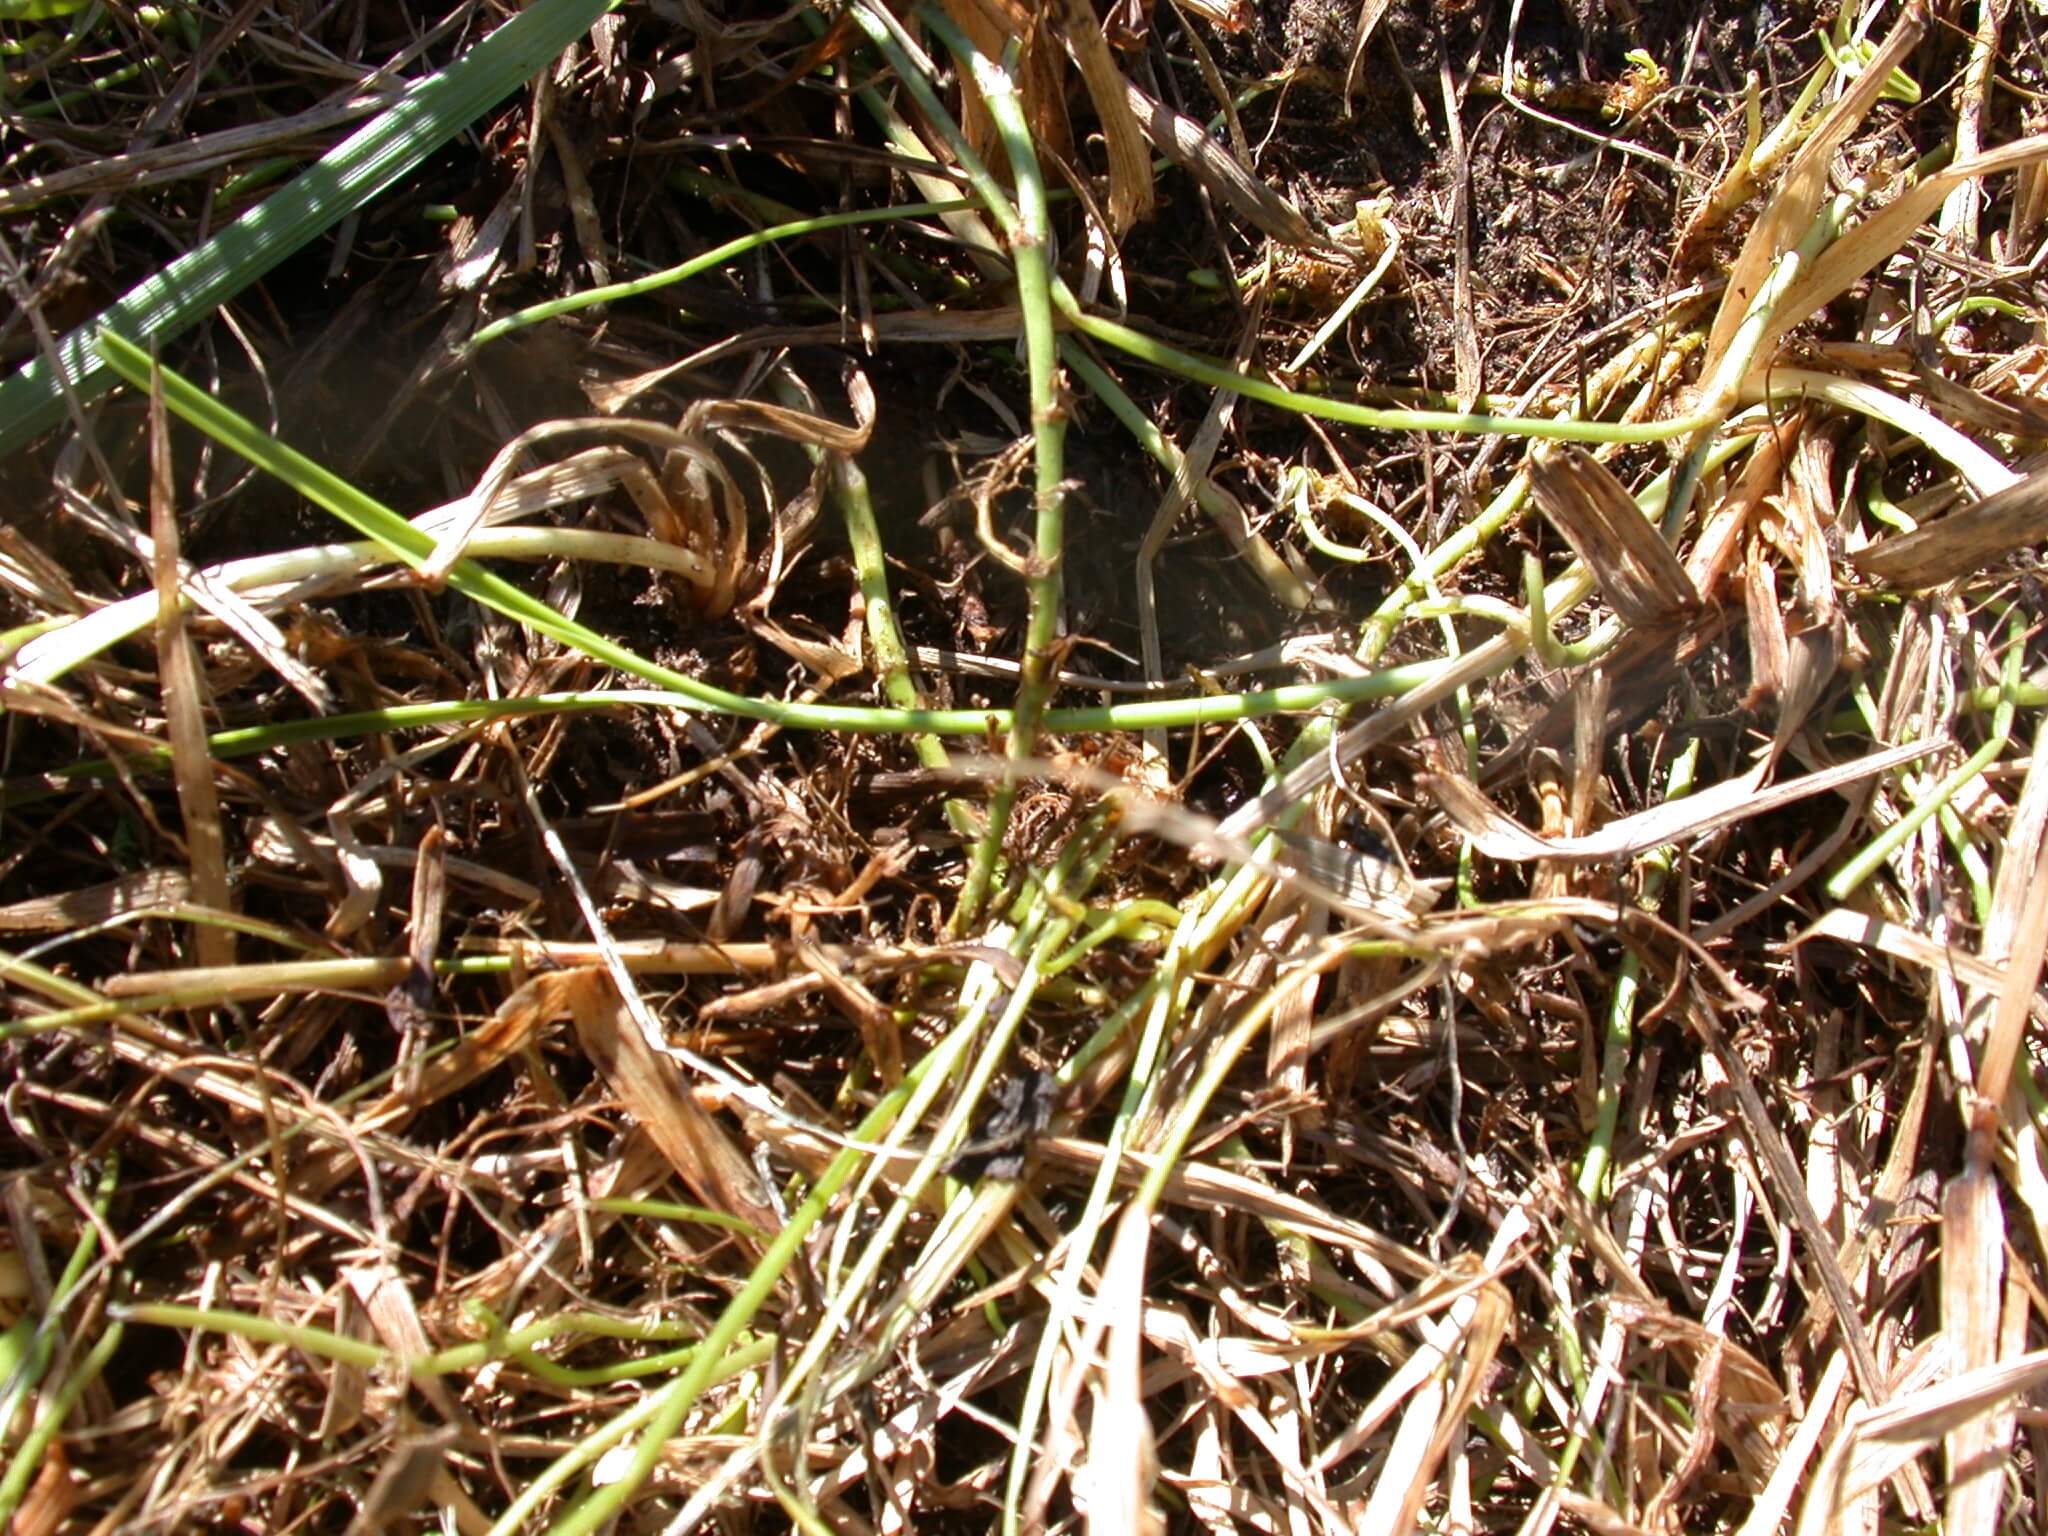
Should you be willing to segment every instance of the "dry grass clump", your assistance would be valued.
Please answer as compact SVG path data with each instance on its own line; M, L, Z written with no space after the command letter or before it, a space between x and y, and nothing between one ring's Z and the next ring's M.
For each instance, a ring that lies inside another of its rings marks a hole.
M1879 5L1763 30L1749 7L1515 6L851 6L793 13L541 0L417 22L401 8L6 6L0 272L16 302L0 419L10 513L0 524L0 1100L15 1136L1 1178L0 1513L16 1532L905 1530L1819 1532L2040 1527L2048 1190L2036 1059L2048 917L2038 542L2044 534L2043 56L2028 7Z

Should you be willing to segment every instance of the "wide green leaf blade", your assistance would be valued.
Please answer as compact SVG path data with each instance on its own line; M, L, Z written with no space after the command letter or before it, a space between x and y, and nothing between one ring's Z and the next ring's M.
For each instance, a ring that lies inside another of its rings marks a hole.
M111 381L93 341L102 328L144 343L173 336L209 314L332 225L404 176L486 110L542 69L609 9L614 0L538 0L436 74L416 83L393 105L305 170L297 178L59 341L57 357L74 390L84 399L96 397ZM15 452L60 417L63 397L56 369L46 356L27 365L0 385L0 456Z

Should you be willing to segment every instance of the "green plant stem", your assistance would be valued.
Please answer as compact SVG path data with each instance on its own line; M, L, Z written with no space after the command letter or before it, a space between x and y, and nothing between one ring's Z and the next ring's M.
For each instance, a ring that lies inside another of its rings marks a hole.
M523 1485L517 1497L489 1529L486 1536L509 1536L529 1529L529 1522L552 1496L568 1485L583 1469L662 1413L667 1401L665 1392L644 1395L638 1402L584 1438L544 1469L539 1475Z
M392 1356L383 1346L341 1335L327 1329L242 1313L169 1304L146 1303L124 1308L119 1315L123 1320L156 1326L228 1334L261 1343L285 1345L310 1355L365 1369L374 1369L391 1362Z
M139 61L121 66L93 79L84 86L67 91L43 101L28 104L17 109L24 118L42 118L70 112L94 97L124 85L140 77L145 71L145 64Z
M696 552L654 539L590 529L513 526L479 529L466 546L473 558L600 561L670 571L702 589L712 579L705 561ZM17 650L17 676L26 681L52 682L113 645L155 624L159 599L154 591L145 591L74 617L68 616L0 635L0 659ZM373 540L313 546L226 562L205 571L207 578L235 592L288 583L349 578L394 558L386 546ZM180 593L181 604L191 607L190 594Z
M463 349L471 354L514 330L591 307L639 296L680 282L768 244L839 228L942 214L976 206L970 199L945 202L921 202L879 209L853 211L795 219L729 241L691 260L641 277L592 288L522 309L480 328Z
M842 516L862 598L865 626L885 696L895 708L922 711L926 706L911 669L910 651L903 639L888 578L886 553L865 475L851 455L834 454L830 466L831 495ZM938 733L921 731L910 735L910 746L922 767L949 775L952 761ZM948 824L956 835L971 842L981 831L981 813L961 797L949 796L944 806Z
M528 1520L554 1494L602 1454L653 1419L662 1409L666 1400L660 1392L645 1397L571 1448L521 1489L520 1494L490 1528L490 1536L506 1536L526 1529ZM739 1346L728 1354L716 1377L720 1381L767 1362L774 1354L775 1340L769 1336Z
M1594 1122L1576 1182L1580 1194L1598 1211L1611 1166L1643 972L1642 959L1632 948L1623 954L1606 1016ZM1555 1249L1550 1267L1551 1286L1557 1299L1554 1331L1562 1361L1577 1399L1569 1435L1557 1462L1556 1484L1564 1487L1586 1442L1578 1428L1596 1408L1587 1397L1604 1378L1588 1373L1575 1321L1580 1311L1572 1301L1574 1244L1567 1242ZM1648 852L1639 863L1643 875L1636 905L1647 912L1656 910L1675 864L1675 850L1667 845ZM1700 745L1695 737L1674 762L1667 780L1666 802L1684 795L1693 787Z
M1062 1066L1058 1075L1061 1083L1075 1083L1122 1040L1137 1020L1144 1020L1119 1109L1104 1140L1104 1152L1080 1213L1067 1236L1067 1257L1055 1281L1042 1338L1018 1413L1018 1429L1006 1473L1003 1515L1004 1536L1014 1536L1020 1527L1020 1506L1052 1380L1056 1348L1080 1305L1080 1284L1093 1256L1115 1186L1116 1172L1145 1102L1164 1041L1180 1017L1187 997L1187 979L1199 973L1265 888L1265 877L1250 866L1239 866L1197 893L1186 906L1150 977L1127 997Z
M100 1376L123 1340L124 1328L117 1321L105 1327L91 1349L53 1395L17 1449L4 1480L0 1480L0 1522L10 1522L33 1478L42 1470L51 1445L83 1392Z
M911 670L910 652L901 635L887 573L886 553L864 473L849 456L835 456L831 481L834 498L841 511L863 603L865 625L885 696L894 708L921 711L926 707ZM946 770L952 765L941 739L933 732L912 734L911 745L923 767Z
M673 691L697 707L792 728L863 732L934 731L941 734L972 734L1016 725L1012 712L881 710L754 699L706 684L651 662L561 614L466 558L449 569L448 584L467 597L614 668ZM164 369L160 374L163 397L175 414L278 477L415 568L426 563L436 548L434 538L312 460L291 450L178 375ZM1242 705L1232 708L1223 697L1188 701L1157 701L1115 706L1138 730L1154 724L1203 723L1249 718ZM117 335L103 332L100 342L111 367L139 388L149 379L149 359L141 350ZM1286 688L1269 691L1272 699L1291 694ZM1165 716L1149 715L1163 703L1167 705ZM1238 695L1247 702L1262 695Z
M655 1341L694 1337L694 1330L675 1323L621 1319L586 1313L561 1313L507 1333L490 1318L487 1338L415 1358L399 1358L383 1347L314 1327L243 1313L165 1304L140 1304L121 1311L122 1320L191 1331L211 1331L294 1348L304 1353L367 1369L393 1366L416 1380L476 1369L493 1361L512 1359L545 1379L569 1386L632 1378L685 1363L696 1345L587 1372L572 1371L532 1353L541 1345L564 1335L600 1337L630 1341Z
M1093 359L1085 345L1071 335L1060 338L1060 355L1065 365L1111 412L1171 480L1185 479L1184 452L1151 421L1107 371ZM1292 611L1304 611L1314 601L1311 590L1262 537L1255 534L1248 540L1241 540L1236 509L1227 505L1214 481L1206 475L1193 480L1193 496L1197 506L1221 529L1234 545L1237 557L1245 561L1269 591Z
M304 719L217 732L208 737L209 755L226 761L289 745L411 729L470 725L503 719L624 707L687 709L703 707L698 694L624 689L503 699L447 701ZM1245 692L1048 710L1041 725L1053 731L1115 731L1225 724L1283 714L1310 714L1328 705L1397 697L1428 682L1445 664L1434 660L1387 668L1373 674ZM928 733L935 736L981 737L1008 728L1012 714L1005 709L933 710L790 704L776 708L777 725L860 734ZM51 771L42 782L18 783L0 790L0 809L12 809L44 799L72 785L115 777L114 766L103 758ZM168 746L126 756L123 765L131 769L168 766ZM759 710L728 711L761 719Z
M1021 57L1021 40L1013 37L1000 67L975 50L949 19L928 8L920 14L974 76L1009 159L1017 193L1017 222L1007 231L1024 331L1034 455L1034 539L1026 573L1028 597L1021 674L1008 739L1008 757L1013 766L1033 756L1043 715L1055 690L1056 652L1062 617L1064 538L1064 409L1060 400L1059 360L1050 293L1051 276L1046 253L1050 232L1044 184L1014 79ZM970 927L993 879L1020 784L1012 775L1004 779L992 797L986 826L977 840L951 925L957 933Z
M1074 330L1145 362L1194 381L1233 392L1294 413L1384 431L1418 431L1473 435L1492 435L1596 443L1633 444L1667 441L1717 424L1697 415L1640 423L1597 422L1568 417L1547 418L1373 407L1293 390L1249 375L1219 359L1174 348L1130 327L1083 310L1064 283L1054 283L1052 299Z
M1950 464L1976 496L1987 496L2015 484L2021 476L1965 432L1952 426L1929 410L1864 380L1843 378L1811 370L1776 367L1743 383L1741 397L1781 404L1808 398L1871 417L1918 441L1930 453ZM1882 496L1881 485L1872 487L1875 495Z
M978 1230L975 1219L1000 1216L1015 1189L967 1190L951 1203L913 1273L869 1334L858 1360L821 1388L806 1385L823 1364L828 1349L843 1336L846 1320L890 1258L903 1222L915 1211L920 1194L938 1177L1033 1001L1040 966L1070 938L1078 919L1063 913L1096 880L1113 847L1098 818L1092 818L1069 841L1042 879L1028 883L1013 914L1014 931L998 927L985 939L1027 956L1024 974L1013 984L971 975L962 995L971 1000L959 1023L938 1049L963 1051L978 1043L979 1054L956 1093L954 1105L878 1226L868 1234L859 1260L842 1276L841 1246L852 1234L843 1226L827 1272L832 1281L832 1297L808 1344L791 1366L777 1396L778 1404L823 1391L841 1394L865 1379L953 1274L972 1250L941 1244L953 1232ZM976 1041L981 1020L994 997L1007 987L1007 1002L986 1043ZM795 1517L804 1506L794 1489L778 1487L778 1496ZM854 1199L858 1210L865 1187Z
M887 62L897 82L908 91L928 125L944 139L960 173L964 175L1006 239L1016 236L1021 217L992 173L939 98L931 82L936 71L892 11L874 0L855 0L846 10ZM902 123L899 117L873 92L863 98L885 127ZM891 136L913 157L928 154L913 138L901 139L892 132Z
M1040 1344L1018 1413L1018 1428L1007 1466L1003 1510L1003 1536L1016 1536L1021 1528L1022 1501L1035 1455L1038 1428L1049 1398L1057 1345L1080 1306L1082 1281L1108 1213L1116 1173L1152 1086L1180 972L1180 957L1201 925L1198 911L1187 910L1147 984L1118 1011L1115 1022L1118 1033L1142 1014L1146 1024L1135 1048L1134 1067L1125 1079L1122 1101L1104 1139L1103 1153L1083 1206L1066 1239L1066 1257L1055 1280ZM1077 1077L1093 1054L1088 1047L1107 1048L1109 1020L1103 1030L1063 1067L1062 1077Z
M711 1384L724 1359L773 1292L810 1231L830 1207L835 1196L865 1160L868 1154L851 1147L841 1149L714 1323L685 1373L657 1393L631 1460L614 1479L586 1496L549 1527L550 1536L586 1536L615 1517L648 1479L665 1447L703 1391ZM862 1120L855 1136L867 1142L886 1130L899 1114L931 1057L926 1058ZM489 1536L510 1536L524 1515L517 1504L491 1528Z
M1838 903L1846 900L1932 817L1951 801L1955 794L1994 763L2008 747L2016 713L2014 697L2024 643L2024 625L2016 610L2008 622L2008 648L2005 660L2004 694L1994 711L1991 736L1956 769L1921 795L1911 809L1843 864L1823 887L1830 898Z
M1994 876L1988 859L1972 833L1950 803L1942 806L1938 813L1939 826L1971 891L1973 917L1980 926L1989 921L1994 893Z
M1607 1014L1593 1126L1576 1185L1587 1200L1597 1202L1605 1196L1607 1175L1611 1165L1633 1036L1633 1027L1642 978L1641 953L1628 948L1622 956ZM1675 863L1676 849L1666 844L1646 853L1638 863L1642 878L1636 905L1643 911L1654 911L1661 902ZM1673 762L1663 800L1668 804L1689 794L1694 785L1701 741L1694 736Z
M1528 495L1527 473L1517 473L1478 517L1428 552L1424 564L1396 589L1364 623L1356 657L1368 666L1384 654L1400 623L1427 594L1426 582L1445 574L1505 527L1520 510ZM1325 711L1305 723L1266 790L1327 748L1342 718L1340 710ZM1592 592L1592 577L1575 561L1543 591L1543 629ZM1539 649L1534 619L1507 627L1514 644L1490 642L1468 654L1466 660L1477 664L1491 646L1488 676L1508 666L1520 653L1523 642ZM1610 619L1575 644L1556 648L1559 663L1574 664L1593 659L1609 649L1622 632L1618 623ZM1654 517L1665 503L1672 478L1667 471L1636 497L1646 516ZM1714 447L1707 464L1713 469L1748 447L1753 437L1733 432ZM1458 665L1452 658L1436 661L1434 677L1442 677ZM1475 676L1465 679L1468 686L1481 680Z
M25 1346L23 1362L0 1383L0 1434L13 1421L20 1399L39 1385L55 1350L55 1335L64 1311L86 1277L99 1246L101 1226L119 1186L120 1159L110 1155L102 1166L92 1202L97 1220L84 1222L50 1295L49 1304ZM0 1529L4 1529L42 1463L42 1450L61 1424L76 1394L67 1399L61 1387L56 1399L47 1405L21 1445L17 1446L0 1481ZM118 1327L104 1332L88 1359L98 1355L110 1333L118 1342ZM76 1381L80 1390L91 1379L75 1371L65 1387Z
M636 1216L648 1219L696 1224L744 1234L753 1239L765 1242L767 1236L742 1218L708 1208L656 1199L597 1198L587 1202L591 1209L616 1214Z
M1147 1227L1212 1100L1249 1045L1267 1026L1275 1009L1291 994L1299 973L1287 972L1244 1009L1241 1017L1210 1049L1194 1082L1172 1107L1162 1134L1151 1147L1148 1171L1132 1197L1123 1219ZM1177 1009L1173 993L1186 987L1185 977L1160 988L1134 1060L1118 1127L1132 1123L1157 1084L1166 1035L1166 1021ZM1019 1525L1019 1499L1029 1467L1038 1413L1042 1412L1043 1388L1034 1405L1031 1389L1040 1385L1040 1371L1035 1369L1027 1394L1028 1416L1020 1416L1020 1430L1009 1465L1004 1506L1004 1536L1013 1536ZM1078 1294L1079 1275L1094 1247L1094 1228L1087 1228L1070 1239L1069 1258L1036 1366L1048 1364L1064 1320ZM1106 1147L1091 1196L1091 1208L1099 1188L1104 1204L1123 1152L1120 1138ZM1181 935L1198 945L1203 919L1193 912ZM1118 1298L1097 1298L1114 1304Z
M1037 976L1035 961L1027 959L1025 969L987 1041L980 1040L982 1022L993 994L987 988L927 1058L937 1069L909 1104L902 1124L918 1124L946 1085L964 1069L971 1077L956 1095L954 1105L871 1232L856 1262L834 1285L823 1315L792 1362L775 1396L778 1403L792 1403L822 1364L884 1264L899 1256L901 1232L966 1132L980 1094L1002 1061L1007 1044L1029 1007ZM1029 928L1010 935L991 935L1011 947L1031 936Z
M1675 543L1706 471L1715 435L1736 406L1743 386L1769 333L1777 305L1835 237L1861 191L1838 194L1817 215L1797 246L1781 255L1755 295L1712 377L1704 383L1684 454L1665 505L1661 527L1667 542Z

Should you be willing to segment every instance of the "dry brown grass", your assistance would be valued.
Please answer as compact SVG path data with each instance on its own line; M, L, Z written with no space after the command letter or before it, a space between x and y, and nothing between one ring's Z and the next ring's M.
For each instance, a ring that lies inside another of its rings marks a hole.
M1045 8L947 0L944 12L985 49L1020 36L1018 114L1056 197L1044 260L1080 301L1015 280L1000 218L1006 101L960 84L929 26L930 79L876 51L880 15L627 4L461 142L162 357L436 540L420 559L324 553L339 525L131 387L8 462L0 527L0 1160L0 1504L16 1532L782 1529L1618 1533L2042 1529L2048 1232L2038 1031L2048 916L2039 538L2048 407L2040 20L2027 5L1874 7L1861 74L1800 96L1823 55L1804 4L1763 37L1751 7L1596 4ZM502 19L480 3L417 30L403 9L206 4L7 19L0 271L21 307L1 332L19 362L213 229L387 93ZM472 344L486 321L692 260L754 230L830 213L848 218ZM478 563L639 658L636 677L491 605ZM1060 397L1032 413L1019 328L1059 312ZM1471 412L1625 424L1609 441L1542 445ZM653 697L643 685L670 676L746 701L747 718ZM1017 654L1057 599L1058 643Z

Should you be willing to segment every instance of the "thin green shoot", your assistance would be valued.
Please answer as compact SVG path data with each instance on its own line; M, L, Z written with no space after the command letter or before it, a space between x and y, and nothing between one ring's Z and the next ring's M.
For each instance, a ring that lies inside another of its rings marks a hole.
M611 1481L584 1497L547 1527L549 1536L586 1536L614 1518L647 1480L687 1413L713 1381L727 1353L738 1345L754 1316L769 1299L812 1228L830 1208L834 1197L867 1157L856 1148L842 1148L722 1312L684 1373L651 1397L653 1406L631 1457ZM889 1129L932 1057L928 1056L862 1120L856 1137L867 1142ZM489 1536L508 1536L515 1506L493 1526Z
M90 1349L44 1404L34 1424L23 1437L4 1476L0 1478L0 1521L11 1521L29 1487L44 1466L53 1444L83 1393L99 1378L121 1344L125 1330L117 1320L104 1327Z
M208 736L209 753L226 761L290 745L412 729L470 725L511 718L633 707L680 710L702 707L700 693L622 689L514 698L440 701L224 730ZM1331 704L1350 704L1397 697L1428 682L1446 663L1427 661L1385 668L1372 674L1247 691L1048 710L1041 721L1045 729L1061 732L1167 729L1234 723L1287 714L1312 714ZM1011 712L1001 708L937 710L790 705L778 725L876 735L924 732L943 737L980 737L1009 728ZM115 767L103 758L54 770L42 779L0 789L0 809L14 809L83 784L115 778ZM138 768L168 765L168 747L126 756L124 766Z
M0 1426L11 1424L23 1399L38 1388L56 1350L56 1333L66 1309L90 1274L110 1206L119 1186L120 1161L110 1154L101 1166L92 1201L94 1220L84 1221L40 1318L30 1325L34 1333L20 1349L21 1360L0 1384ZM14 1450L4 1474L0 1474L0 1522L9 1521L42 1463L49 1438L57 1432L71 1405L59 1392L56 1400L46 1404L34 1427ZM107 1330L118 1340L118 1327Z
M1985 742L1952 772L1920 794L1908 810L1855 854L1828 880L1824 888L1831 899L1840 904L1857 890L1959 792L2001 757L2010 743L2018 699L2019 674L2025 637L2025 624L2016 611L2010 616L2001 695L1993 713L1992 730Z
M645 294L681 282L769 244L838 228L932 216L977 206L974 200L962 199L949 202L920 202L873 210L861 210L795 219L729 241L686 262L633 279L594 287L554 300L533 305L481 327L463 348L470 355L507 333L563 315Z

